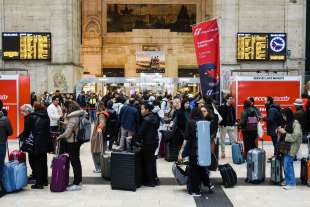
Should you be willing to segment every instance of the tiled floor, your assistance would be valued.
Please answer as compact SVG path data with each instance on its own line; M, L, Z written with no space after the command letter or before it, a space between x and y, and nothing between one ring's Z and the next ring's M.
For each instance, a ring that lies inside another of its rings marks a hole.
M143 187L134 192L111 190L110 185L106 184L102 184L90 185L86 183L83 187L82 191L76 192L52 193L47 188L43 190L30 190L29 186L23 191L7 195L0 199L0 207L38 207L46 207L71 206L78 207L82 206L89 207L122 207L120 206L133 207L187 207L196 206L194 199L190 196L186 194L186 186L167 185L163 185L153 188L147 188ZM230 189L223 189L235 207L249 207L270 207L310 207L310 188L304 186L300 186L295 190L287 192L278 186L265 185L243 185ZM100 180L99 174L94 174L92 159L89 151L90 147L88 143L82 147L81 156L84 177L96 177ZM172 178L171 168L171 164L161 159L158 162L158 173L159 177ZM246 172L246 164L238 165L232 165L237 173L239 178L245 178ZM231 158L230 145L226 149L227 159L219 161L222 163L231 162ZM272 152L272 147L269 143L264 146L267 152L267 157L271 156ZM295 162L296 176L300 174L300 162ZM270 178L270 163L266 164L266 176ZM213 172L210 177L217 178L221 177L219 172ZM10 142L11 149L16 148L18 144ZM306 146L302 146L302 150L305 156L307 153ZM49 156L49 164L52 157L53 156Z

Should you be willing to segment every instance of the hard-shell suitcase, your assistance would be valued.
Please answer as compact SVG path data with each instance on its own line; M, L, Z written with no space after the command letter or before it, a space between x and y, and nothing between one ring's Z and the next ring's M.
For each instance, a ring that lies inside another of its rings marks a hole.
M25 162L21 162L21 163L15 160L16 161L12 161L5 164L3 168L3 172L2 183L5 191L9 193L12 192L20 190L28 184L27 167Z
M63 154L59 155L60 145L60 141L58 141L56 147L56 157L53 158L51 168L52 166L52 175L50 187L51 192L64 192L68 186L69 182L69 174L70 166L69 157L67 154Z
M111 157L111 187L114 191L114 189L127 190L136 191L136 189L140 187L142 182L142 168L141 166L142 162L141 157L141 153L138 151L134 152L112 152Z
M172 166L172 172L175 178L176 182L180 185L186 185L188 180L188 166L184 169L182 169L182 168L179 164L175 163Z
M301 171L300 175L301 183L304 185L310 185L310 160L307 158L302 158L301 161Z
M107 152L101 155L101 177L105 179L111 179L111 152Z
M233 168L228 164L223 164L225 165L219 165L219 167L218 167L222 178L224 187L227 188L233 187L233 186L237 184L237 175Z
M165 145L165 160L169 162L173 162L177 161L178 157L178 148L176 144L172 142L166 142Z
M13 151L9 153L9 161L13 161L15 160L21 162L26 162L26 154L23 152L19 150L13 150Z
M241 143L236 143L232 144L232 155L233 163L236 164L240 164L244 163L243 152L243 147Z
M266 152L262 149L256 148L258 149L253 149L248 152L247 161L247 180L248 182L257 184L265 181L265 174L266 156Z
M281 184L281 183L283 179L282 166L282 162L280 158L276 156L273 156L271 162L271 182L274 184Z
M196 134L197 132L197 155L198 165L204 167L210 166L211 164L211 151L210 132L210 122L206 121L199 121L196 123L197 127Z

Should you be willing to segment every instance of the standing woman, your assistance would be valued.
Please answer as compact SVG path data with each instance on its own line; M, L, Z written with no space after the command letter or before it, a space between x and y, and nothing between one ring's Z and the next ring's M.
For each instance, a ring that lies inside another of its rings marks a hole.
M35 101L33 107L34 107L34 111L31 116L32 116L32 132L34 140L34 147L33 151L34 161L34 166L36 174L36 183L30 187L33 189L43 189L43 186L48 186L48 178L47 155L48 152L52 151L52 143L50 137L50 130L45 130L49 128L50 124L50 120L44 105L43 103Z
M29 104L25 104L20 107L21 111L24 117L24 129L22 133L21 133L19 137L20 141L23 141L30 136L32 129L32 118L31 114L33 113L33 109L31 105ZM32 153L28 153L28 158L29 164L32 170L32 173L29 178L31 180L35 180L36 178L35 165L34 158L34 154Z
M184 149L185 144L188 143L189 147L189 167L190 165L189 172L189 178L187 186L188 193L194 196L200 196L201 194L201 186L202 182L209 187L210 191L211 190L215 187L210 184L209 176L206 172L206 168L204 167L198 166L197 149L198 145L198 141L196 133L196 127L197 127L196 123L199 121L205 120L205 118L200 108L197 107L192 110L190 115L190 119L187 126L185 140L187 141L183 143L182 149L183 148Z
M94 129L93 130L91 141L91 151L93 160L95 167L94 173L101 173L100 156L105 150L106 148L106 143L104 140L103 133L105 133L107 120L109 116L109 113L105 111L104 102L99 102L97 106L97 117Z
M277 128L277 133L282 135L280 136L283 140L280 140L280 151L282 151L281 148L282 143L286 144L285 145L289 144L289 146L286 151L281 153L284 153L284 170L285 178L284 189L286 190L295 189L296 187L296 180L294 170L294 166L293 164L295 156L296 156L301 144L302 140L302 131L300 123L296 120L294 118L293 111L289 108L285 108L287 109L282 109L281 112L284 122L284 127L281 127Z
M83 116L87 114L84 110L81 110L80 106L74 101L67 101L64 105L66 114L65 117L64 121L65 129L64 133L60 135L57 139L59 142L60 138L65 140L65 147L64 145L65 150L69 155L69 159L73 168L74 178L73 184L68 187L66 191L74 191L81 190L81 188L80 184L82 181L82 170L80 158L80 147L81 145L77 140L75 136L77 135L79 128L79 123L81 116Z
M242 131L244 146L244 155L246 159L247 157L248 151L252 149L256 148L256 140L258 136L257 127L249 127L248 120L249 117L257 117L257 121L258 123L258 119L256 111L254 107L251 107L251 103L249 100L245 100L243 104L243 111L241 112L240 125Z

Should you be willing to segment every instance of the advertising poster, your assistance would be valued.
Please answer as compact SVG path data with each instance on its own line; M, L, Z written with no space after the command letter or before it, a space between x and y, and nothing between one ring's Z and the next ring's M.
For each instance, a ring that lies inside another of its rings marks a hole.
M30 103L30 81L29 76L9 75L0 75L0 99L3 101L4 107L8 112L8 117L12 125L13 131L13 135L9 138L16 138L23 129L24 122L23 121L24 118L21 114L19 109L23 104Z
M265 102L265 97L269 96L273 97L276 104L278 104L283 108L290 107L294 110L294 102L296 98L300 98L301 92L301 76L270 76L258 77L242 76L238 76L232 83L231 92L235 100L237 115L237 119L240 119L240 115L243 109L243 102L250 97L253 97L255 101L255 105L261 112L263 117L267 116L266 115ZM263 139L270 140L270 138L265 135ZM264 124L264 129L266 132L266 124Z
M202 94L205 96L209 96L218 101L219 103L220 95L220 61L219 38L219 34L217 20L216 19L208 21L192 26L192 30L194 41L197 60L200 70L200 78Z
M137 51L136 54L136 63L137 73L165 73L165 55L163 51Z

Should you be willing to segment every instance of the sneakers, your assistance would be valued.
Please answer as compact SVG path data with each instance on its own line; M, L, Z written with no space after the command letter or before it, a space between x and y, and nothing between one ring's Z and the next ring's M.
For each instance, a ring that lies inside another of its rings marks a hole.
M286 182L285 181L281 182L280 186L281 185L282 186L286 186Z
M211 184L207 187L209 188L209 192L212 193L214 192L215 186L212 184Z
M66 188L68 189L65 190L70 191L80 191L81 190L81 186L79 185L72 185Z
M296 186L288 185L287 185L283 187L283 189L288 190L292 190L296 189Z
M92 173L101 173L101 170L97 169L92 171L94 172Z

